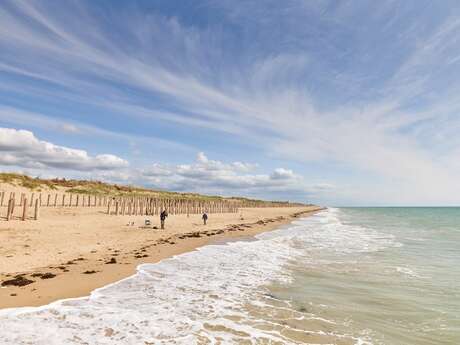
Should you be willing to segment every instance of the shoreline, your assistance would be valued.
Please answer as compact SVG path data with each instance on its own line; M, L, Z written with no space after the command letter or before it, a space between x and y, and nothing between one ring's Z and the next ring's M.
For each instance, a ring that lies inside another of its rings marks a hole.
M193 221L176 215L174 221L170 221L170 227L175 229L163 232L153 232L149 230L142 232L138 239L132 243L125 243L122 236L118 245L112 245L104 250L86 250L86 254L67 261L60 260L51 265L46 265L28 270L15 272L11 269L6 273L0 273L0 281L16 279L26 279L34 282L23 286L9 286L0 288L0 311L9 308L42 306L60 300L85 297L95 290L131 276L136 273L139 264L154 264L164 259L195 250L200 247L220 241L236 240L246 237L252 237L260 233L273 230L283 225L288 224L297 218L311 215L325 208L314 206L307 207L262 209L244 209L240 212L245 215L243 220L234 216L212 214L212 220L220 217L223 221L210 222L206 228L195 223L188 225L181 223ZM123 228L121 235L127 235L127 231ZM80 245L85 248L84 243Z

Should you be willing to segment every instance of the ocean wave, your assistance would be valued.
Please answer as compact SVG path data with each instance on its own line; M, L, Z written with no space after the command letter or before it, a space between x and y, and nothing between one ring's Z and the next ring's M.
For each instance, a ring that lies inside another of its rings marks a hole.
M391 247L397 247L402 246L402 243L396 241L394 236L390 234L382 233L375 229L369 228L359 225L354 225L348 224L342 221L342 211L339 209L332 208L300 221L305 231L298 235L298 240L302 242L309 251L331 251L335 253L349 254L352 253L369 253L379 251Z
M341 224L337 210L331 210L294 222L290 227L257 236L258 241L230 242L224 245L212 245L153 264L140 265L136 274L131 277L97 290L85 298L65 300L37 308L22 308L0 311L0 344L7 344L235 344L243 342L250 344L269 343L278 344L300 344L305 342L296 340L297 335L336 339L344 337L355 343L367 343L362 338L318 330L303 329L294 323L309 319L324 324L334 324L332 320L321 319L317 316L295 310L285 301L267 301L268 290L264 287L271 283L288 284L293 277L286 268L287 263L305 257L305 249L328 249L346 252L377 250L392 243L392 239L367 229ZM294 325L274 317L281 313Z

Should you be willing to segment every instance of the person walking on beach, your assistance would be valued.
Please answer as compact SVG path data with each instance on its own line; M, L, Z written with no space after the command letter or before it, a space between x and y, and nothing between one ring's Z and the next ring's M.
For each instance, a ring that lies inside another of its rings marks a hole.
M164 229L165 220L168 216L168 214L166 210L164 210L160 213L160 217L161 229Z
M208 224L207 223L208 216L206 212L204 213L203 213L202 217L204 225Z

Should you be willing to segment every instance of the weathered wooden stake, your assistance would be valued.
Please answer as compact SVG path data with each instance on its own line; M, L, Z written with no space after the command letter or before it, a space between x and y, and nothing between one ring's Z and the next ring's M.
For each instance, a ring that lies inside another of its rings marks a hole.
M6 219L8 221L11 219L12 215L12 205L13 199L10 198L8 202L8 206L7 210Z
M22 221L25 221L26 220L27 212L28 203L27 202L27 198L24 198L23 208L22 217Z
M13 196L11 200L12 200L11 203L11 214L15 213L14 212L15 204L15 193L13 193Z
M34 220L38 220L39 216L39 200L38 198L35 202L34 216Z

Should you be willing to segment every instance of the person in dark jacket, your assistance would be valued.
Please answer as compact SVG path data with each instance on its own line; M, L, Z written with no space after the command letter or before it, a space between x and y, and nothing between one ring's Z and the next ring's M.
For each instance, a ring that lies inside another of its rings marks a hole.
M160 213L160 217L161 229L164 229L165 220L168 216L168 214L166 210L164 210Z
M204 225L208 224L207 223L208 216L206 212L204 213L203 213L202 217Z

